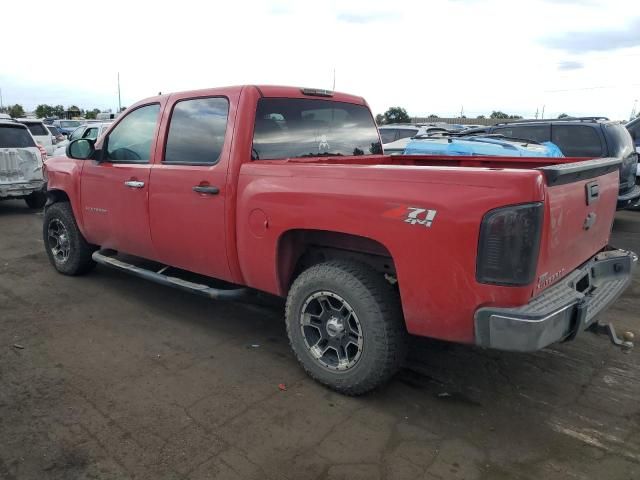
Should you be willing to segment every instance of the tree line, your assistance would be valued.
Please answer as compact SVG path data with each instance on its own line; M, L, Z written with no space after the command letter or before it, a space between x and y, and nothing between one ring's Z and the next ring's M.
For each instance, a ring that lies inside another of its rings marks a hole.
M401 123L411 123L411 118L404 108L398 106L396 107L390 107L387 111L382 114L377 114L375 118L377 124L380 125L396 124ZM523 116L519 115L511 115L501 111L494 111L487 117L491 119L507 119L516 120L523 119ZM560 119L565 118L570 118L570 115L563 113L556 118ZM438 115L432 114L426 117L434 120L440 118ZM477 115L475 119L483 119L488 118L484 115ZM457 118L465 119L469 117L463 115Z
M39 118L55 117L62 118L65 116L65 112L69 112L71 117L83 117L86 119L96 119L98 113L102 113L101 109L95 108L86 110L73 105L66 108L62 105L55 105L41 104L36 107L35 112L36 117ZM19 118L24 117L26 113L22 105L19 104L15 104L0 108L0 113L4 113L8 114L13 118ZM127 107L122 107L123 112ZM106 113L112 113L109 109Z

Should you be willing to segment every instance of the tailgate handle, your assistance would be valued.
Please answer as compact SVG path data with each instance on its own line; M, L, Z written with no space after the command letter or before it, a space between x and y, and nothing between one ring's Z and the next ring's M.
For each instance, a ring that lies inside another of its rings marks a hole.
M586 194L586 201L587 205L591 205L594 202L599 198L599 185L597 181L593 181L585 184Z

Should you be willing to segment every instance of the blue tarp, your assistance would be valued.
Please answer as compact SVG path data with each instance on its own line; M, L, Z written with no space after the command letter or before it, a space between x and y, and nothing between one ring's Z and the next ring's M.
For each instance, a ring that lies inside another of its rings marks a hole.
M555 158L564 156L558 147L551 142L545 142L541 144L522 141L512 140L481 136L467 136L463 137L432 137L416 139L412 139L404 151L404 155L436 155L459 156L497 156L520 157L550 157Z

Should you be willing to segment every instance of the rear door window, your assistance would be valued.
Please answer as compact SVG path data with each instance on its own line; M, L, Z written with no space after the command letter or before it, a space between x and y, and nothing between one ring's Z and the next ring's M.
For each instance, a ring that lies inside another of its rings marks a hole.
M219 160L224 143L228 116L229 104L226 98L219 97L184 100L176 103L171 116L171 120L167 137L164 162L169 163L204 165L214 164Z
M367 106L329 100L278 98L263 98L258 101L254 131L252 156L255 160L327 156L381 154L382 150L378 130Z
M596 128L583 125L553 125L552 130L552 137L551 141L557 145L565 156L572 157L599 157L603 155L604 151L600 136Z
M41 136L50 135L46 128L43 124L39 123L27 123L26 125L27 127L34 136Z
M550 141L551 133L550 125L520 125L508 126L510 125L495 127L491 133L501 134L507 137L529 140L542 143Z
M0 125L0 148L22 148L35 147L36 145L33 138L25 127L21 125Z

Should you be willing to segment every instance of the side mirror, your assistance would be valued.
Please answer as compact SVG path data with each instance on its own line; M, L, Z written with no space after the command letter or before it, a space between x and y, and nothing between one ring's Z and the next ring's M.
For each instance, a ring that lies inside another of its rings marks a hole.
M66 148L66 155L70 158L82 160L88 159L92 157L95 151L94 141L84 138L71 141Z

